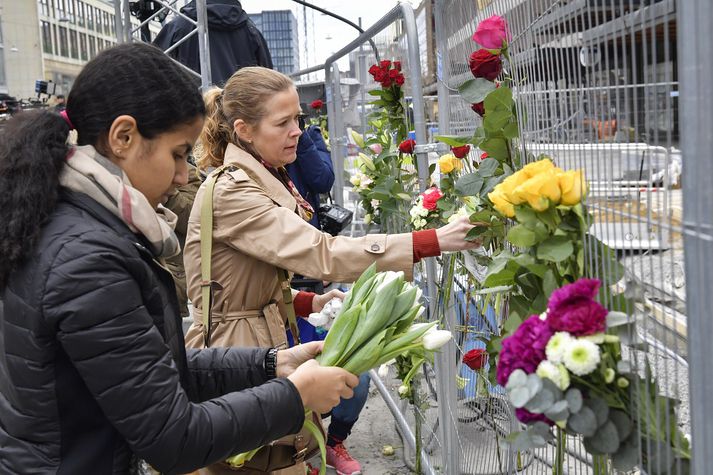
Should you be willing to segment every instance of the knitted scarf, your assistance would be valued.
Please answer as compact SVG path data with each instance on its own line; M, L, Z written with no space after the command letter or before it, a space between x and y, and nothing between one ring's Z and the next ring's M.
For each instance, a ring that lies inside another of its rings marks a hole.
M153 209L143 194L132 186L127 176L120 167L98 153L92 145L75 147L67 156L67 162L60 177L60 185L69 189L86 194L117 216L135 233L143 235L150 243L151 250L155 256L164 258L175 256L180 250L180 244L173 230L177 220L176 215L160 204L157 209Z

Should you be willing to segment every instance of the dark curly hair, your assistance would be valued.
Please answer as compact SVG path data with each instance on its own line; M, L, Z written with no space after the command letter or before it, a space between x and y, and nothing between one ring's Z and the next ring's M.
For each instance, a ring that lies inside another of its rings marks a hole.
M205 115L205 106L196 81L178 64L171 60L158 48L144 44L134 43L121 45L103 51L85 66L74 83L67 100L66 112L77 130L79 145L92 145L101 150L113 120L122 115L129 115L135 118L140 135L150 139ZM30 252L36 243L43 225L55 209L59 191L59 179L69 148L67 142L69 126L59 114L46 110L21 113L11 119L0 134L0 289L5 286L10 274Z

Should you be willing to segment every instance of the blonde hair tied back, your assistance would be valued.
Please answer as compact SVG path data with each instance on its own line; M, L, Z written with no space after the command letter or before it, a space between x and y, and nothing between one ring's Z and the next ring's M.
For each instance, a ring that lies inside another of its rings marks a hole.
M264 67L245 67L234 73L228 80L223 89L217 88L208 91L204 97L206 104L206 120L201 134L200 141L203 147L203 153L197 160L198 167L203 170L222 165L227 145L231 143L254 155L253 147L241 141L234 130L234 122L239 119L254 127L258 126L266 113L265 103L277 93L294 88L294 82L287 76L279 72Z

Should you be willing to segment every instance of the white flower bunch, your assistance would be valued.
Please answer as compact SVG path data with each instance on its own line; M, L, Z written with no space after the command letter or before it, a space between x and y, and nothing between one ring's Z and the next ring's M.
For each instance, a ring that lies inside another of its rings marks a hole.
M411 217L411 222L415 230L423 229L427 224L426 218L430 211L423 206L423 199L420 195L416 200L414 206L410 209L409 213Z
M332 326L337 316L341 311L343 303L341 299L337 298L334 298L326 303L320 312L316 313L311 313L307 319L310 324L316 327L321 327L328 331Z
M367 175L361 171L357 170L350 178L350 183L358 190L363 190L373 183L373 180Z
M471 214L468 210L466 206L462 206L462 207L448 218L447 222L450 223L462 217L467 217Z

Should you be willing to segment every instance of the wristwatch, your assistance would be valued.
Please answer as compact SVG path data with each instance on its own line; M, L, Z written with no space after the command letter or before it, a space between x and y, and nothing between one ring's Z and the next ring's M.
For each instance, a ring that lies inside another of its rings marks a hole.
M268 379L272 379L276 377L277 354L278 350L277 348L270 348L266 354L264 360L264 368Z

